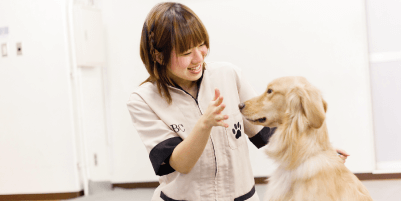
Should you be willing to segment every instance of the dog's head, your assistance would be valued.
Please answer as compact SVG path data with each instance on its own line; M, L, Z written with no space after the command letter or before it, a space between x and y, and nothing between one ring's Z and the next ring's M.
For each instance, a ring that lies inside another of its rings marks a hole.
M244 117L254 124L262 125L268 127L277 127L287 121L296 120L296 125L298 130L303 130L307 128L320 128L325 120L325 113L327 109L327 104L323 99L318 89L313 86L303 77L283 77L274 80L269 84L265 92L261 95L251 99L239 105L240 110Z

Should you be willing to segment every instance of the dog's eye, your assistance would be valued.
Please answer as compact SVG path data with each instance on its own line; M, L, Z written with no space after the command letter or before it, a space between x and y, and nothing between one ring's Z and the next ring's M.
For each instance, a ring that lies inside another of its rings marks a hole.
M272 93L272 89L268 89L267 93L270 94Z

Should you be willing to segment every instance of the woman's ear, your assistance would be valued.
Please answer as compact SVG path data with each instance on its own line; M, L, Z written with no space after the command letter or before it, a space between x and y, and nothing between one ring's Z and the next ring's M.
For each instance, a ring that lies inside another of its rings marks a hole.
M164 64L163 59L163 54L156 50L155 50L154 54L156 62L157 62L162 65Z

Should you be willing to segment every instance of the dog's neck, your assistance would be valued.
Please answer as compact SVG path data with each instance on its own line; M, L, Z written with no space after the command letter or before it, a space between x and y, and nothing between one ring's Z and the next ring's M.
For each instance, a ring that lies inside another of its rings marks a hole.
M269 146L267 147L266 152L269 156L278 162L282 165L287 169L291 170L296 168L306 160L317 155L322 152L332 149L329 139L327 129L325 121L322 126L318 129L316 129L309 127L303 130L296 129L288 123L284 121L284 124L280 125L278 129L274 135L273 135Z

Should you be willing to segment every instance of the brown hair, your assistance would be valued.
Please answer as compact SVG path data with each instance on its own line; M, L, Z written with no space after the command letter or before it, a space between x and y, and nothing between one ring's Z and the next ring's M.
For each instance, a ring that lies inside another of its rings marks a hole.
M197 15L189 8L179 3L167 2L158 4L152 8L145 21L143 26L140 45L140 56L150 76L141 84L148 82L156 83L160 95L171 105L172 99L168 89L168 85L174 86L173 81L167 76L167 66L170 62L171 53L174 48L177 55L181 54L193 47L202 43L203 42L209 50L209 37L205 27ZM203 64L203 69L205 68L205 64Z

